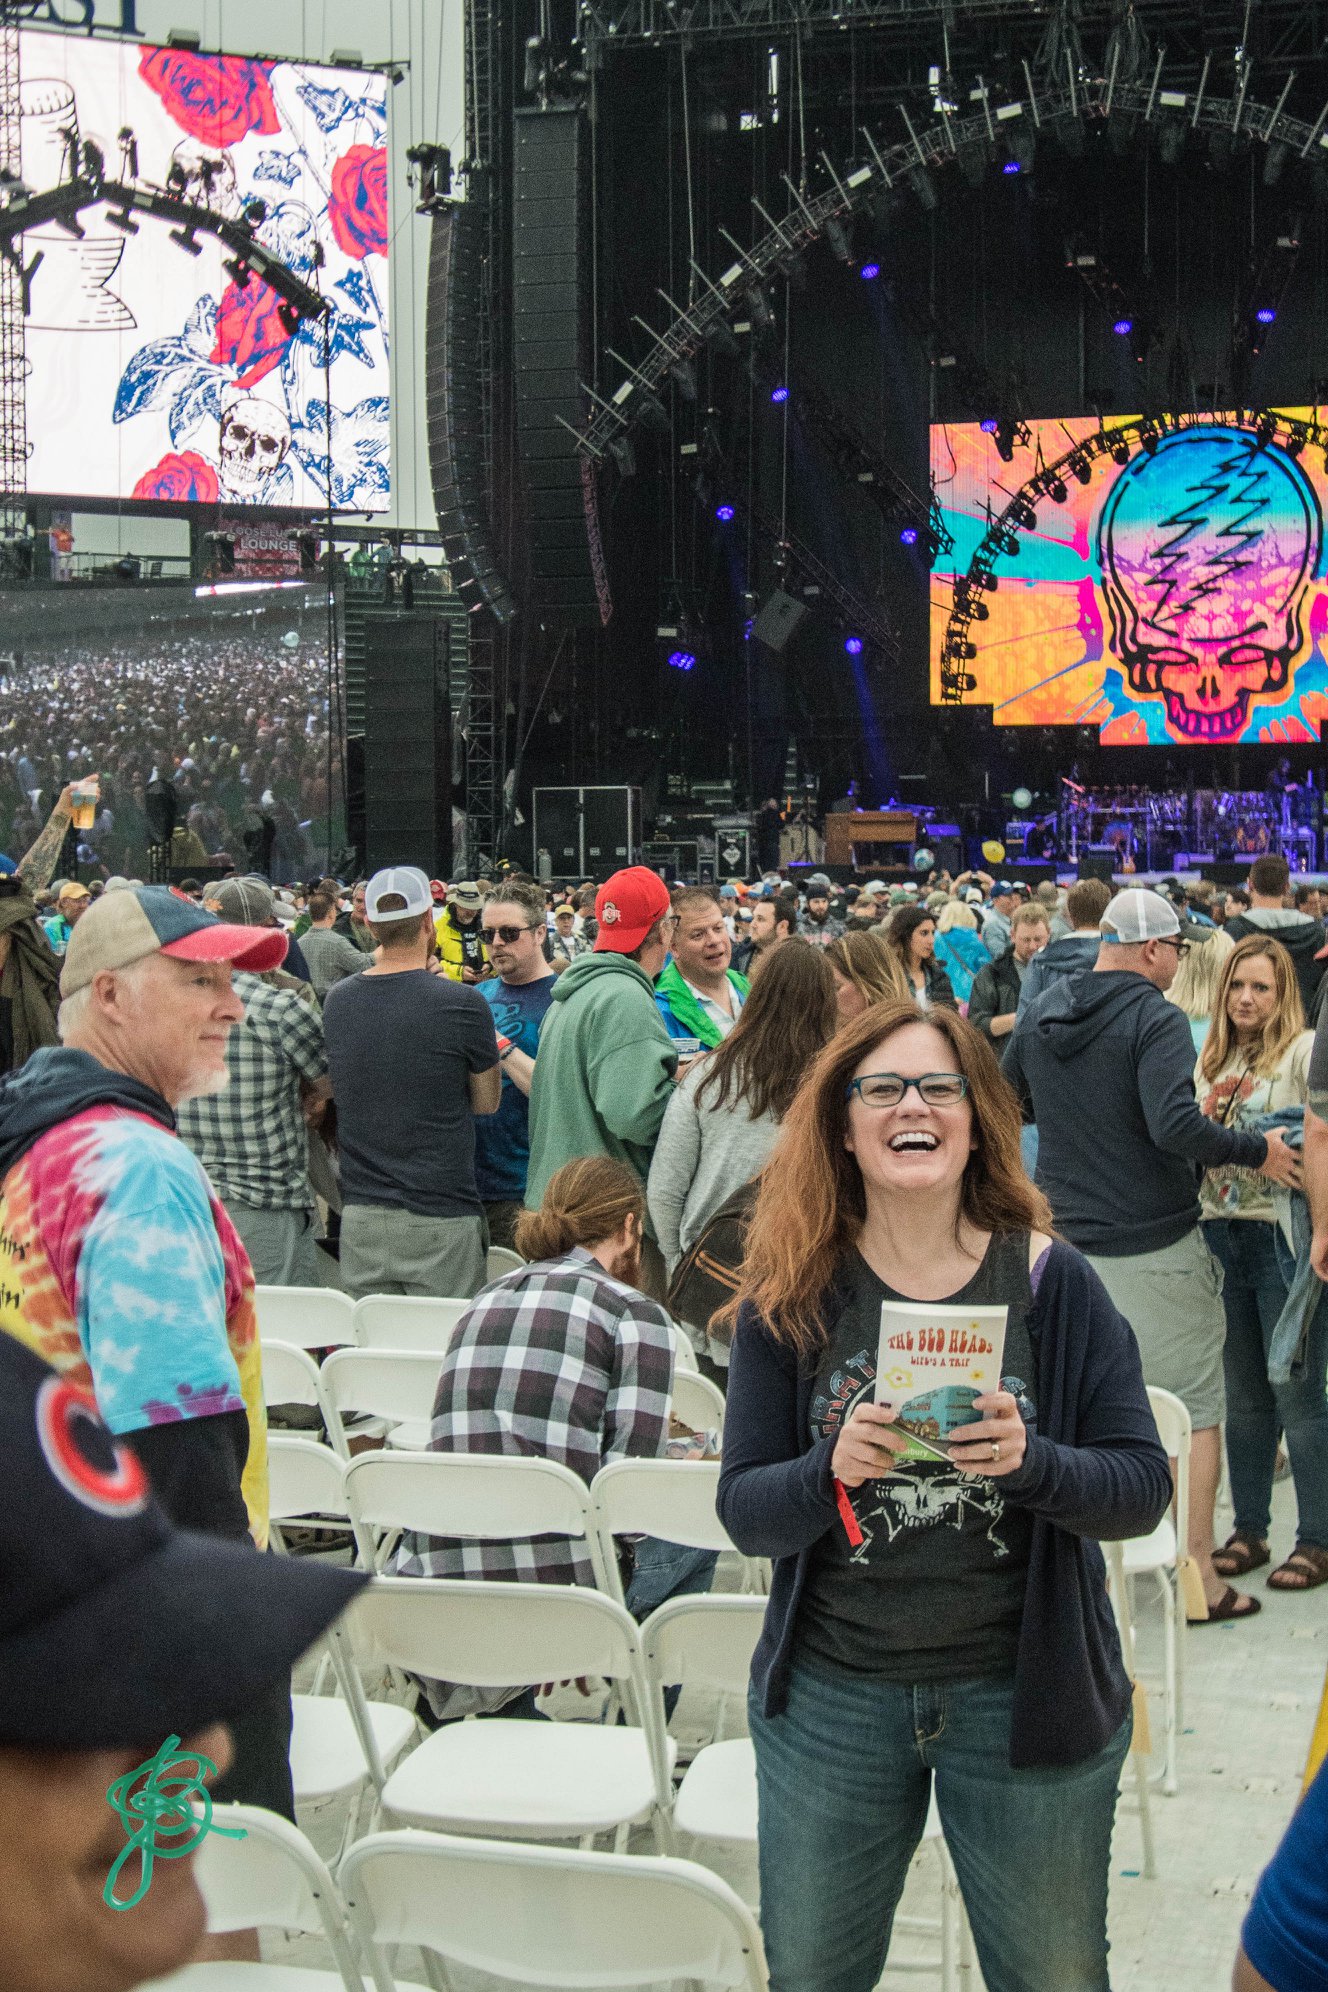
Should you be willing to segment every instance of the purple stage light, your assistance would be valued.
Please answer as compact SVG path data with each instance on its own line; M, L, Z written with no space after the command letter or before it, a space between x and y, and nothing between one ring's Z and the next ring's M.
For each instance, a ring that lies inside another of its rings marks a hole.
M1018 175L1021 171L1021 167L1018 161L1010 160L1003 165L1002 171L1005 176L1009 176Z
M861 654L864 646L861 638L856 636L849 636L844 643L844 649L847 654L855 657Z
M695 667L697 660L695 654L688 651L679 649L671 652L667 660L670 667L680 671L689 672Z
M880 273L880 266L878 262L870 261L863 264L859 273L862 280L869 281L876 279Z
M1133 320L1127 317L1116 320L1112 328L1115 335L1122 337L1128 337L1133 330Z
M989 434L993 434L997 431L998 425L996 418L987 418L982 421L980 425L982 432Z
M1274 323L1277 316L1276 310L1270 307L1263 307L1258 310L1255 315L1258 323L1266 326Z
M787 402L789 398L789 390L787 386L779 385L772 390L770 398L773 404L782 404Z
M917 528L910 525L901 529L899 537L902 544L908 547L914 546L917 542L919 537Z
M715 516L718 521L727 524L735 518L735 508L729 503L718 505L715 512Z

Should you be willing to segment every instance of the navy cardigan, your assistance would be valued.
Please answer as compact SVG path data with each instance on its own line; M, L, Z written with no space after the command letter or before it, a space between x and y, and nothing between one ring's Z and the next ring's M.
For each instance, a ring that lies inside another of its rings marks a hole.
M1075 1249L1057 1241L1047 1255L1027 1323L1037 1365L1037 1429L1030 1429L1024 1465L998 1482L1002 1496L1032 1512L1034 1523L1015 1675L1009 1762L1015 1768L1075 1764L1102 1750L1124 1721L1132 1693L1124 1670L1098 1541L1146 1536L1158 1524L1173 1497L1170 1470L1147 1400L1136 1339L1092 1268ZM786 1701L796 1614L812 1548L829 1528L841 1527L831 1468L834 1437L811 1440L809 1414L814 1375L747 1305L741 1310L732 1350L717 1506L723 1524L742 1553L775 1559L765 1625L753 1659L753 1682L766 1716L778 1715ZM833 1287L822 1307L832 1320L839 1304Z

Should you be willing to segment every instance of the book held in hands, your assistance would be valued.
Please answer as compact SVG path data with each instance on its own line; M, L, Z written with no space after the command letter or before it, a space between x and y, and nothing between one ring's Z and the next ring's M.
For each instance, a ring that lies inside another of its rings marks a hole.
M875 1401L895 1411L910 1440L900 1459L931 1460L948 1457L946 1448L951 1432L980 1418L973 1408L975 1398L999 1390L1008 1307L883 1301L881 1309Z

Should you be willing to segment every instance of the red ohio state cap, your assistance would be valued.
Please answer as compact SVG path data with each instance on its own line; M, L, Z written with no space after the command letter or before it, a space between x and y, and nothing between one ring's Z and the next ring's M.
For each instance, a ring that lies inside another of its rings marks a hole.
M669 912L671 903L669 892L661 877L644 866L632 866L615 873L597 891L595 905L598 933L594 946L595 951L610 951L630 954L639 946L659 920Z

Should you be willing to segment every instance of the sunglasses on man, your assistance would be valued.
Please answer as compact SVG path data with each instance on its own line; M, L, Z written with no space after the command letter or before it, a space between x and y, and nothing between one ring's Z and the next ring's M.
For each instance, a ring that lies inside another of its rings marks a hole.
M523 933L536 931L536 927L529 925L486 925L481 925L481 932L485 940L489 942L496 940L505 945L514 945Z

